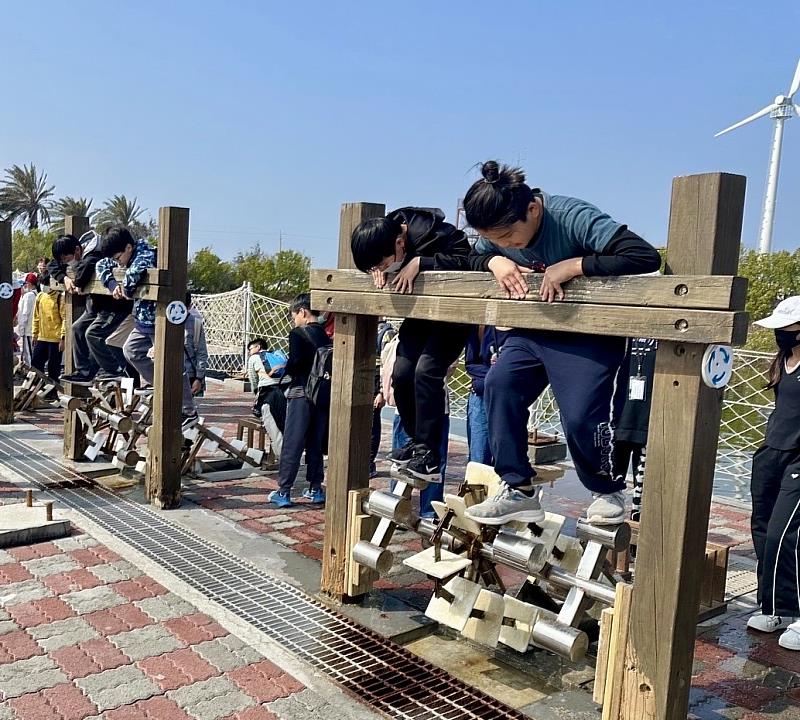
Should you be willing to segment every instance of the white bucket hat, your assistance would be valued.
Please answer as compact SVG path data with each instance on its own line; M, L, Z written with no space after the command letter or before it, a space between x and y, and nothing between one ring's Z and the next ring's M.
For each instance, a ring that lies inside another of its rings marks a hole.
M771 315L760 320L755 321L756 324L766 328L777 329L782 328L800 322L800 296L792 296L782 301L776 306Z

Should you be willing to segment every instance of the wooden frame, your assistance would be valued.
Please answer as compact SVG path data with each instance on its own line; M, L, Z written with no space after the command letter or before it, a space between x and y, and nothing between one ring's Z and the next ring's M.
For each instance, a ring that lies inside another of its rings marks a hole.
M412 295L401 296L369 287L369 278L343 270L314 270L311 281L312 306L318 310L336 312L325 539L321 590L339 600L347 600L347 588L365 583L347 583L347 550L355 515L347 512L348 493L368 486L368 454L375 345L375 316L382 315L584 332L593 334L659 338L648 444L648 474L644 494L636 572L630 608L630 625L615 634L622 660L612 707L604 708L603 718L675 720L686 717L714 469L721 412L722 391L706 386L701 379L701 360L708 343L744 343L749 320L744 312L745 281L735 277L738 264L745 184L745 177L720 173L674 178L667 250L667 272L678 277L652 278L581 279L566 285L568 303L537 303L533 292L529 302L502 300L488 277L478 274L422 273ZM340 237L340 268L348 266L350 231L358 219L382 213L382 205L352 204L343 207Z

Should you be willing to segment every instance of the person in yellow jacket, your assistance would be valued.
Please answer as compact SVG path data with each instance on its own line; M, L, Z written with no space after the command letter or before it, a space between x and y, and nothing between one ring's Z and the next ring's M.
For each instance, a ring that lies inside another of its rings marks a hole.
M48 275L43 275L40 280L43 289L37 296L35 301L32 332L34 345L32 359L32 366L43 372L47 369L47 375L54 380L58 380L60 375L65 332L65 301L62 293L49 288L50 279Z

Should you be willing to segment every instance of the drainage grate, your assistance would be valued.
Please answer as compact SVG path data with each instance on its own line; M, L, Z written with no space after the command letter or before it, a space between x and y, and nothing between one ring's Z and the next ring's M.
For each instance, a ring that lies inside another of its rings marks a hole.
M746 594L756 592L758 585L757 575L755 571L755 561L751 564L746 564L732 559L729 563L726 584L726 600L731 600Z
M58 498L63 504L78 511L207 596L245 620L324 673L365 702L392 717L408 720L526 719L524 715L460 681L394 643L322 605L297 588L269 576L235 556L180 527L172 525L150 509L115 495L16 439L0 435L0 463Z

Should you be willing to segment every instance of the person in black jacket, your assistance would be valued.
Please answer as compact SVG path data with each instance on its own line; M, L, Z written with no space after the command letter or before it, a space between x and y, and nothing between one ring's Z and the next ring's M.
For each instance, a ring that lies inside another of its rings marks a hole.
M61 378L66 381L81 382L116 378L123 375L126 363L121 349L107 344L107 340L131 313L133 304L131 300L119 300L107 295L92 295L87 297L85 311L72 325L73 353L74 372ZM95 273L95 265L102 257L96 233L91 232L82 237L83 243L71 235L61 235L52 244L53 259L47 267L50 276L64 284L68 293L82 292L90 283ZM74 268L74 278L67 276L67 269L71 264Z
M312 402L306 395L305 389L319 348L330 346L332 342L319 322L319 312L311 310L309 293L301 293L291 303L290 310L294 327L288 335L289 351L284 375L291 378L286 394L287 402L285 423L278 475L279 488L268 495L268 501L280 507L292 506L291 493L299 469L301 457L305 449L306 477L310 487L301 495L315 503L325 503L325 495L322 485L324 477L323 455L327 444L328 420L328 408Z
M416 319L405 319L399 328L399 342L392 380L397 407L404 428L410 439L407 444L391 453L389 458L411 475L432 482L440 482L441 459L439 449L444 419L445 397L444 379L448 369L460 354L469 333L469 326ZM399 293L411 293L418 273L425 270L468 270L469 244L464 233L445 221L443 212L439 209L407 207L393 211L385 217L366 220L354 229L351 241L352 252L357 269L371 274L377 287L386 287L389 272L397 271L390 288Z

